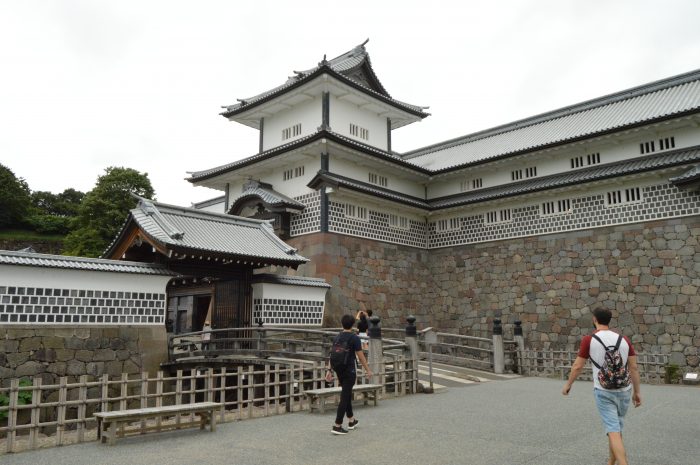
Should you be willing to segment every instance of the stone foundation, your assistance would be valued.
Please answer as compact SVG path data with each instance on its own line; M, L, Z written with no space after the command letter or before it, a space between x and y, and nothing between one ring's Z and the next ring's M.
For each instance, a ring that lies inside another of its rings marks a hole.
M66 376L76 380L79 375L100 376L107 373L112 377L125 373L136 374L146 370L152 373L158 370L161 363L167 360L167 337L164 326L112 327L108 328L92 327L78 327L74 328L26 326L0 327L0 383L7 387L11 378L29 378L40 376L43 384L56 384L59 377Z
M494 317L502 317L507 333L516 319L522 320L527 347L575 349L581 336L592 329L591 310L599 306L613 310L613 327L621 327L639 351L669 353L673 364L695 367L700 363L700 217L592 229L562 234L546 235L437 249L431 251L330 233L300 236L286 241L312 262L299 268L298 274L326 279L333 287L327 295L325 326L338 326L343 313L355 313L361 303L381 316L383 327L404 327L407 314L415 314L419 328L429 326L463 334L487 335Z

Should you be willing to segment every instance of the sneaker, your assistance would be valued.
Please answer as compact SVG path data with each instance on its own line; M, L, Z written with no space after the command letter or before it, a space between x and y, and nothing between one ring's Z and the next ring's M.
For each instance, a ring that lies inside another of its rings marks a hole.
M335 426L335 424L332 428L332 433L337 435L341 435L346 434L349 432L341 426Z
M356 428L359 423L360 422L356 419L355 419L351 422L349 422L348 426L348 430L352 430Z

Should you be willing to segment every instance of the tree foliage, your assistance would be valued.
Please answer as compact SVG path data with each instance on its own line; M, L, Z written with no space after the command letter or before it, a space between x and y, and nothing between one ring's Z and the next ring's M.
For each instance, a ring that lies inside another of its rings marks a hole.
M47 191L34 191L31 195L31 199L34 211L29 220L30 223L34 230L41 233L65 234L69 233L73 221L78 214L79 208L82 200L85 194L70 187L57 195Z
M134 207L135 201L131 194L149 198L154 198L154 192L147 173L141 173L131 168L115 167L105 168L105 174L99 177L94 188L86 194L81 203L73 225L73 231L66 237L64 254L94 257L99 256L111 242L119 231L127 217L130 209Z
M26 219L31 208L30 193L29 188L25 180L21 178L17 178L13 172L8 168L0 163L0 228L18 228L23 227L26 223Z

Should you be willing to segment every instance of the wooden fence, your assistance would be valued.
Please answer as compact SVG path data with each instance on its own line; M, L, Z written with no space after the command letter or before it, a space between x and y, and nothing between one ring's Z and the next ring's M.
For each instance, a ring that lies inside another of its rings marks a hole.
M519 362L522 369L521 374L528 376L559 376L561 380L567 378L572 365L577 356L577 352L562 350L525 350L519 357ZM664 382L665 366L669 364L669 354L636 354L640 373L641 381L645 383L658 384ZM592 369L588 361L586 367L579 378L591 380Z
M223 404L216 420L222 422L279 414L310 409L304 390L325 387L325 362L295 360L294 363L266 363L230 368L179 370L174 377L159 372L152 378L146 372L134 377L124 374L117 378L81 376L76 382L69 382L68 377L60 377L58 384L44 384L37 378L28 386L22 386L19 379L12 379L10 388L0 388L0 393L9 397L9 405L0 407L0 414L7 417L0 421L0 453L87 441L96 439L94 412L140 408L189 403L197 401L214 401ZM384 396L399 396L414 393L418 374L412 358L399 355L386 356L379 374ZM20 400L23 392L31 393L31 402L23 405ZM180 415L166 420L156 420L176 425L181 421ZM361 369L358 373L358 383L366 379Z

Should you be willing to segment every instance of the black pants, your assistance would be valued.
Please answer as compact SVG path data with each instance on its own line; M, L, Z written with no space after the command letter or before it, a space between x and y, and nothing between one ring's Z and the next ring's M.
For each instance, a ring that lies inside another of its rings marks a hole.
M343 423L344 415L349 418L353 417L352 402L352 390L356 380L356 372L348 370L344 372L336 372L337 377L342 388L340 399L338 406L335 423L339 425Z

